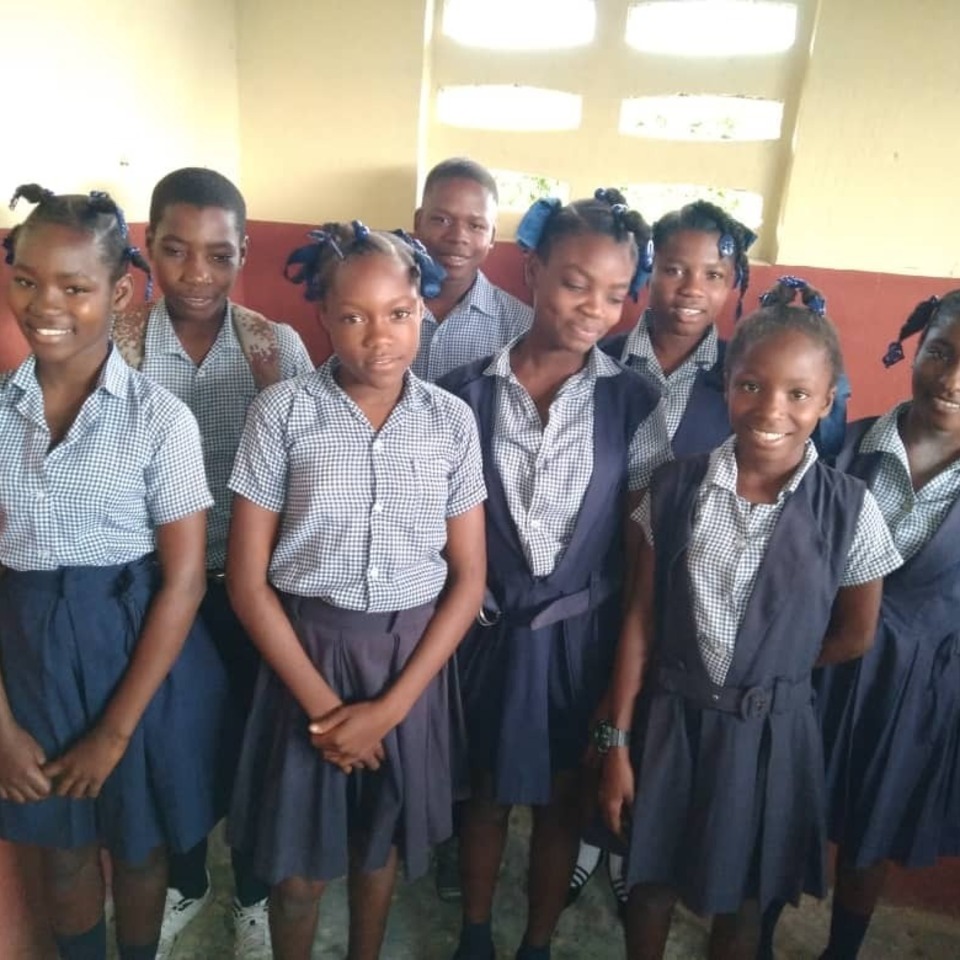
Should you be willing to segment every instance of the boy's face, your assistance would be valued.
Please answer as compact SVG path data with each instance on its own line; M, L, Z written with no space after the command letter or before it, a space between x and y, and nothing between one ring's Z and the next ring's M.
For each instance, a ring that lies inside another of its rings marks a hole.
M147 244L155 279L165 298L171 319L201 323L222 319L228 297L246 257L248 239L240 235L234 212L217 206L200 207L177 202L166 207L158 224L147 231Z
M416 236L422 241L431 255L446 271L449 280L473 282L480 266L486 258L495 240L497 207L490 193L484 186L470 179L452 178L435 182L424 195L421 208L416 211L414 224Z

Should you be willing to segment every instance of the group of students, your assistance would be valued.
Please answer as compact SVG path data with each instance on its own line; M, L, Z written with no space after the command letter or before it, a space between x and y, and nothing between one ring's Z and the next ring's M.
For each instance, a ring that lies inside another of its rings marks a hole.
M399 863L411 879L428 871L432 847L451 836L457 800L463 921L455 960L493 960L492 905L512 804L532 806L527 925L516 960L547 960L584 836L616 856L629 958L662 957L676 900L713 917L709 957L769 958L779 912L803 892L824 894L827 837L840 844L828 959L856 957L891 859L915 867L960 852L960 404L960 291L917 306L885 360L902 358L901 340L919 333L911 399L882 417L827 432L844 364L822 295L797 278L783 278L722 342L714 323L736 291L743 306L752 233L717 207L698 201L649 225L612 189L572 203L538 200L518 227L533 310L492 285L479 269L495 238L497 187L483 166L455 158L430 171L411 235L328 222L288 258L286 274L313 302L334 354L315 371L297 334L229 300L247 252L243 196L219 173L194 167L170 173L153 190L145 257L131 245L122 212L106 194L58 195L29 184L15 193L36 207L6 239L10 304L32 354L0 381L0 838L42 847L45 899L63 960L102 960L107 952L101 848L108 849L120 960L173 957L182 928L210 898L206 837L225 812L234 873L235 956L308 959L327 881L349 876L351 960L379 957ZM627 337L607 336L646 283L650 306ZM135 307L129 265L151 272L162 299Z

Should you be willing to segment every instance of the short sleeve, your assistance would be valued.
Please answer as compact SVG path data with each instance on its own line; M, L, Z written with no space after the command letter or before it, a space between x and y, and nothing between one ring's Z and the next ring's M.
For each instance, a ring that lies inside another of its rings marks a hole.
M214 502L208 487L199 428L195 419L186 406L175 400L157 441L152 458L145 471L146 504L152 523L156 526L172 523L192 514L210 508Z
M484 481L482 457L478 432L475 420L472 413L467 406L455 398L451 397L463 408L456 433L457 457L450 479L446 515L448 519L466 512L486 499L487 494Z
M288 472L288 455L285 443L284 411L289 394L286 384L279 384L264 391L251 404L228 485L229 489L265 509L278 513L282 511L286 500Z
M628 484L631 491L643 490L648 487L653 473L657 468L672 459L671 444L664 414L664 402L660 400L652 412L638 427L631 441L628 452Z
M845 587L860 585L886 576L901 566L903 562L873 494L868 490L864 497L855 533L840 586Z
M654 543L653 538L651 512L651 495L649 489L647 489L638 505L631 515L630 519L639 525L648 544L653 547Z

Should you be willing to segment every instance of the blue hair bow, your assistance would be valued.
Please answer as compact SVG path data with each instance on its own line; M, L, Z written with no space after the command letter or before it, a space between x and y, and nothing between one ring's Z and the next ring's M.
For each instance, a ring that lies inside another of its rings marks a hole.
M550 219L562 206L562 201L558 198L540 198L532 204L521 220L516 231L516 243L525 251L535 251L539 243L546 225Z
M334 236L327 231L321 229L309 230L307 236L312 242L297 248L290 253L284 265L283 274L286 279L295 284L303 284L305 288L304 297L309 301L315 301L321 297L318 282L318 273L321 254L326 247L331 248L339 259L344 259L343 253ZM291 272L291 267L296 267L295 272Z
M652 272L654 256L653 239L649 239L642 249L638 249L638 262L628 290L629 296L636 302L639 297L639 293L649 278ZM625 203L621 202L617 193L609 189L600 187L594 191L594 199L609 205L614 222L620 232L632 232L625 221L626 216L630 209Z
M443 283L446 278L446 271L431 257L423 243L401 229L396 229L392 233L401 239L410 249L420 274L420 295L426 299L432 299L440 295Z
M811 294L804 304L809 310L822 317L826 316L826 301L821 295ZM798 291L809 290L809 284L802 278L787 275L778 279L779 284ZM768 291L760 296L760 303L763 307L774 305L777 301L773 291Z

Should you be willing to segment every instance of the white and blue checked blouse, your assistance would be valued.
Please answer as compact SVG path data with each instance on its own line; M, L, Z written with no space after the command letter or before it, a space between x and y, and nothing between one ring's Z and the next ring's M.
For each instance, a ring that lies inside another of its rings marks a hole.
M465 298L438 324L427 307L424 311L419 352L410 370L422 380L433 382L456 368L490 355L525 332L532 325L533 313L532 308L490 282L481 272Z
M497 377L496 411L492 443L492 459L501 479L507 502L532 575L547 576L555 569L573 535L583 498L593 472L594 407L596 378L620 375L623 367L594 346L583 368L563 384L551 403L546 426L527 391L516 378L510 365L511 343L495 356L483 374ZM655 469L673 457L660 402L637 429L628 449L628 484L631 492L646 488Z
M881 452L880 466L871 482L871 488L899 551L906 562L924 547L938 529L960 494L960 461L954 462L928 481L918 490L914 491L907 453L898 430L899 417L910 407L905 402L878 419L860 440L859 453Z
M148 321L141 372L177 396L191 409L199 425L209 486L214 498L214 506L208 518L207 568L220 571L224 568L231 504L227 484L240 440L247 410L258 391L235 331L229 305L224 323L210 351L198 367L186 353L173 328L163 299L152 308ZM276 324L281 376L286 379L311 372L314 366L299 335L288 325Z
M231 490L267 510L282 513L279 537L269 568L269 581L278 589L295 595L319 597L341 608L373 612L408 609L435 600L445 583L448 569L442 554L446 541L446 521L481 503L486 497L479 440L473 414L464 402L408 373L403 396L379 432L333 379L339 361L333 356L314 373L276 385L264 391L252 404L229 486Z
M660 387L668 433L672 441L683 418L699 369L711 369L717 363L718 349L718 338L715 326L711 326L689 357L668 375L663 372L653 346L649 330L649 314L647 310L626 338L621 359L625 365L645 375Z
M67 434L53 450L44 414L43 395L35 374L35 359L29 356L16 370L0 375L0 565L17 570L49 570L73 566L108 566L131 562L155 550L155 528L210 507L213 502L207 487L200 438L196 422L183 402L129 367L112 347L97 387L84 403Z

